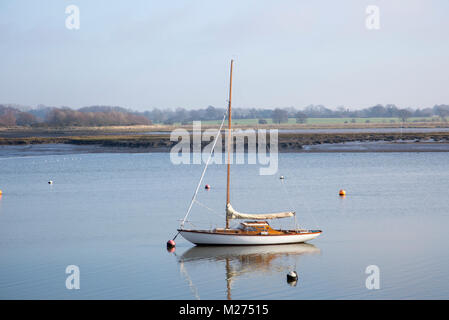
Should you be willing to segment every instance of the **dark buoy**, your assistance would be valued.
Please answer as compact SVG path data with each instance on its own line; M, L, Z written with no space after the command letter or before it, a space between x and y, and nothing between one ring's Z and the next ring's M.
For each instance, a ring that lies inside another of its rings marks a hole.
M170 254L171 253L175 251L175 248L176 244L174 240L170 240L168 241L167 242L167 250Z
M53 182L54 181L50 180L49 179L48 184L52 185L50 184L53 184Z
M206 184L205 187L206 190L209 190L211 188L210 185Z
M169 240L167 243L167 247L175 247L176 245L174 240Z
M287 281L290 285L295 286L296 286L298 278L298 276L296 272L297 271L290 271L287 275Z
M284 176L280 176L280 179L283 180L284 180Z

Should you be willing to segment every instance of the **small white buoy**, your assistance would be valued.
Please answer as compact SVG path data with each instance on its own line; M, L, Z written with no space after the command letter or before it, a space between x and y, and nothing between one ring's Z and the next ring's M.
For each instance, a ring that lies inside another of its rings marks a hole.
M298 276L296 272L297 271L290 271L287 275L287 282L291 283L292 282L296 282L298 280Z
M280 179L283 180L284 178L284 176L280 176Z
M53 182L54 181L50 180L49 179L48 184L52 185L50 184L53 184Z

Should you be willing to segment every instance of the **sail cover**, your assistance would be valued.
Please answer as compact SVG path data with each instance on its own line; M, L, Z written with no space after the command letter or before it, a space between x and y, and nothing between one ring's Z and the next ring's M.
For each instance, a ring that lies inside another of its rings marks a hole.
M230 205L232 204L227 204L226 210L226 214L228 219L271 219L282 218L291 217L295 215L295 212L292 211L288 212L271 213L263 214L252 214L240 213L233 209L234 208Z

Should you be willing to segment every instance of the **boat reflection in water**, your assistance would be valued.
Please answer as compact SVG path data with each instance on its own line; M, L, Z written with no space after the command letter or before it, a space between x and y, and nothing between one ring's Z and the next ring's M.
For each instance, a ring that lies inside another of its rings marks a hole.
M187 272L189 263L200 262L202 261L223 262L225 266L227 293L227 299L231 301L231 290L232 282L241 276L258 276L273 273L285 272L285 278L288 271L296 269L298 257L302 255L316 254L320 254L320 249L311 244L303 243L299 244L257 246L197 246L193 247L177 257L180 264L180 268L181 272L185 277L194 295L199 299L198 290L194 285ZM290 283L290 285L296 285L296 283Z

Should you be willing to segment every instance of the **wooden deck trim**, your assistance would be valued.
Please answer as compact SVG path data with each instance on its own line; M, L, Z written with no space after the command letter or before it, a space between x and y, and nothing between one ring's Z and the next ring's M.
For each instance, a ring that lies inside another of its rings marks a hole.
M215 232L207 230L193 230L183 229L179 229L176 231L183 232L200 233L217 235L234 236L257 236L261 237L280 236L293 236L302 235L319 234L323 232L321 230L317 230L313 232L299 233L294 233L291 231L292 233L286 233L272 234L262 235L258 233L233 233L219 232Z

